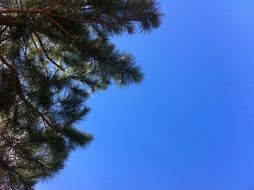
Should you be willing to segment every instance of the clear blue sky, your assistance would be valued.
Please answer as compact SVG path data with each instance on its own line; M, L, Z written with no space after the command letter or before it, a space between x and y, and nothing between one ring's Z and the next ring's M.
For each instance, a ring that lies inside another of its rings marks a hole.
M98 93L91 98L88 103L93 109L85 121L80 123L80 127L94 135L95 139L88 149L74 152L67 163L65 169L57 176L46 183L39 184L35 190L254 190L254 1L248 0L161 0L161 6L165 15L162 27L148 35L125 36L114 39L121 50L127 50L135 55L138 63L142 66L146 78L140 86L135 85L125 89L111 88L107 91Z

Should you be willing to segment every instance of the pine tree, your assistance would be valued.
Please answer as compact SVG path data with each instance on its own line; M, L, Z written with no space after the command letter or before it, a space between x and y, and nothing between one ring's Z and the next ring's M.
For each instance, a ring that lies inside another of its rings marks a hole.
M132 55L118 50L111 41L111 36L120 35L124 33L133 34L137 32L147 32L159 26L161 15L155 0L0 0L0 190L32 189L38 180L46 179L55 175L64 165L66 159L71 151L78 147L86 147L92 139L92 135L75 128L75 124L83 118L90 110L85 104L88 97L97 91L106 89L112 84L124 86L134 83L138 83L142 80L143 76Z

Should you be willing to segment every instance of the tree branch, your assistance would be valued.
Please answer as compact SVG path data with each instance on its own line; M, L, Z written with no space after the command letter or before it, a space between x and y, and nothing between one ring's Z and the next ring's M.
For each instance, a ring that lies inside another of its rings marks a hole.
M50 57L47 52L47 51L44 46L42 40L41 40L39 35L35 32L34 33L41 47L44 54L51 63L52 63L58 68L63 71L65 71L63 67L59 65L52 59Z
M22 86L21 83L19 76L19 74L16 68L12 65L7 62L4 57L0 54L0 59L1 63L5 65L15 73L16 77L17 86L18 94L22 101L28 106L38 113L41 118L41 119L45 121L49 127L53 128L53 126L43 113L38 110L32 103L28 101L23 92Z

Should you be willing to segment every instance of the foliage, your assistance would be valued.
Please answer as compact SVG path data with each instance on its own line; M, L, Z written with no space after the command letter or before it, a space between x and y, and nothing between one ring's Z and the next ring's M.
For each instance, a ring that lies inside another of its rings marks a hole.
M147 32L160 25L160 13L155 0L26 0L0 0L0 7L0 120L0 190L19 189L32 189L38 180L46 179L53 176L63 167L66 159L71 151L77 147L86 147L91 140L92 136L75 128L75 124L83 118L90 110L85 104L86 99L94 92L107 89L112 84L123 86L140 82L143 76L132 56L125 52L120 52L110 41L112 36L124 33L132 34L138 32Z

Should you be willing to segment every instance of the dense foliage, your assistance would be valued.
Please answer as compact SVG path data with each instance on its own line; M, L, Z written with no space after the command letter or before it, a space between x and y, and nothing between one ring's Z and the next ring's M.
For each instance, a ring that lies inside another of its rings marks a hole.
M146 32L160 25L160 13L155 0L0 0L0 190L19 189L32 189L38 180L42 180L53 176L64 166L64 162L71 151L77 147L85 147L92 139L91 135L77 129L74 125L88 113L89 109L85 104L86 99L93 93L99 90L105 90L111 84L122 86L140 82L143 77L138 66L136 66L133 57L127 53L118 51L109 39L113 36L125 33Z

